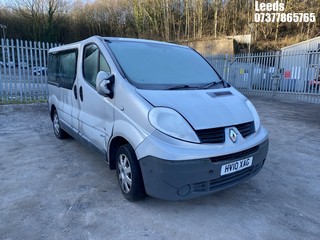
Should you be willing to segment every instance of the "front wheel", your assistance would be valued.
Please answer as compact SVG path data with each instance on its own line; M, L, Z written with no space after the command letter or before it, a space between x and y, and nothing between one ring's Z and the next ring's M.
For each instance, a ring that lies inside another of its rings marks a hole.
M60 122L57 111L55 109L53 112L53 118L52 116L53 122L53 128L55 136L59 139L62 139L67 137L67 133L61 128L60 123Z
M137 201L143 199L145 196L145 191L140 166L133 149L129 143L120 147L117 153L116 164L118 180L121 190L125 198L130 201Z

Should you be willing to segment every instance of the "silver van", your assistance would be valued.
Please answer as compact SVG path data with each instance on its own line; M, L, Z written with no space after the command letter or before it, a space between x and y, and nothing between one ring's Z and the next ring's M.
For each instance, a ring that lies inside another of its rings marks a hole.
M182 200L207 195L240 183L252 177L261 170L268 152L268 135L266 129L261 125L257 112L250 101L221 78L208 62L196 51L188 47L155 41L119 38L106 38L94 36L82 41L49 49L48 61L48 84L49 92L48 105L55 135L60 139L69 135L91 148L107 161L111 169L116 169L120 188L125 198L131 201L139 200L147 194L157 198L169 200Z

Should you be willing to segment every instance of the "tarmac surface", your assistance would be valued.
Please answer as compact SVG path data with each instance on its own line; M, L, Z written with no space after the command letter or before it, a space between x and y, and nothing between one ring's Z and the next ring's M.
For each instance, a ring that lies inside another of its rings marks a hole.
M186 201L172 202L160 200L149 197L142 201L135 203L129 202L123 198L118 185L115 171L110 171L106 163L85 147L73 139L59 140L54 136L46 104L42 103L18 105L0 105L0 239L108 239L148 239L153 240L182 239L186 240L197 239L251 239L274 240L301 239L316 240L320 239L320 104L289 102L259 97L250 97L259 112L262 124L269 130L270 144L269 153L264 167L258 175L244 183L209 196Z

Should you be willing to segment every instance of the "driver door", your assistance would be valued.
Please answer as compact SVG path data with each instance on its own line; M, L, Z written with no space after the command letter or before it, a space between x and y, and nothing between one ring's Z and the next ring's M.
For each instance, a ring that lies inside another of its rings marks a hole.
M110 67L96 44L89 44L84 47L82 59L83 59L82 65L83 74L79 74L78 83L78 87L79 95L78 99L79 107L79 121L80 139L84 140L86 144L88 144L100 153L105 156L107 150L108 142L112 134L114 118L113 99L99 95L96 89L96 77L99 71L104 71L111 75Z

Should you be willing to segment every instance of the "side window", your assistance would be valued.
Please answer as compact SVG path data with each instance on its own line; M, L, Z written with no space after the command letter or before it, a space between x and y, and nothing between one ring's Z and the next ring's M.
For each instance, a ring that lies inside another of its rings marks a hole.
M57 84L58 84L57 79L57 68L58 54L49 53L48 70L48 83Z
M96 84L96 77L99 71L104 71L108 73L112 73L111 72L110 68L102 54L100 53L99 48L94 44L90 44L92 45L89 45L84 48L83 65L83 74L86 81L95 88Z
M104 71L110 74L111 74L111 70L108 64L107 63L107 62L101 53L100 54L100 65L99 69L100 67L99 71Z
M72 89L76 76L77 56L76 52L69 52L65 53L59 54L59 59L58 68L59 73L58 77L62 87L69 89Z
M49 54L48 80L49 83L57 84L58 86L63 88L72 89L76 76L77 56L77 51L76 49L74 50L70 50L53 53Z

